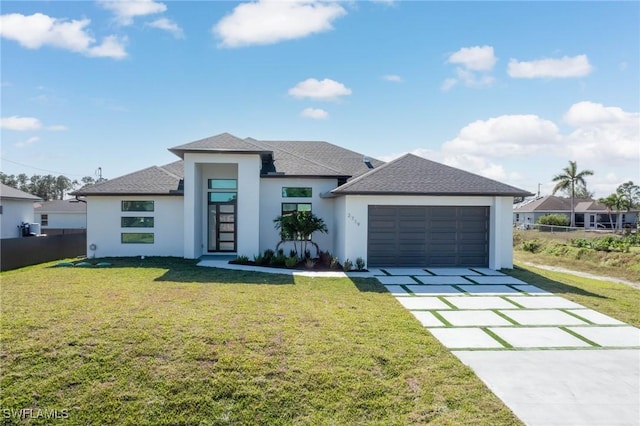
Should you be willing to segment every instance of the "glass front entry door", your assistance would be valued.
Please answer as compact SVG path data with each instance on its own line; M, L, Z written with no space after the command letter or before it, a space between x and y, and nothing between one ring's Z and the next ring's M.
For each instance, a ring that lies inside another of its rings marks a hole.
M208 206L208 252L236 252L236 203L226 203L210 203Z

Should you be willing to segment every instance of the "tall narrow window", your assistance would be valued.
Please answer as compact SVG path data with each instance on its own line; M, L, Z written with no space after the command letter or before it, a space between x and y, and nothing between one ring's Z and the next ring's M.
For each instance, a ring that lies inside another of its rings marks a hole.
M237 179L209 179L207 196L208 206L208 252L236 252L237 225L237 217L236 213L237 201Z
M41 226L48 226L48 214L41 214Z

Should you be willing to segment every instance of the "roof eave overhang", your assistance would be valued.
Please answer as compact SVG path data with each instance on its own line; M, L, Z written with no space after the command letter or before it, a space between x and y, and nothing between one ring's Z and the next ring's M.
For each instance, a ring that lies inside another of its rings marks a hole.
M449 192L425 192L421 193L409 192L381 191L334 191L330 192L335 196L352 195L378 195L387 196L391 195L412 196L488 196L511 197L518 197L532 195L528 193L493 193L489 192L475 193Z
M43 199L39 198L32 198L34 199L29 198L9 197L3 196L1 197L0 198L2 200L20 201L31 202L36 202L43 201Z
M263 178L288 178L311 179L320 178L323 179L348 179L352 175L311 175L289 174L261 174L260 177Z
M273 151L263 150L236 150L214 149L190 149L170 148L169 151L184 160L184 154L188 153L203 154L237 154L258 155L273 154Z
M177 191L173 192L101 192L97 193L79 192L70 193L70 195L74 195L86 197L89 196L182 196L185 194L181 191Z

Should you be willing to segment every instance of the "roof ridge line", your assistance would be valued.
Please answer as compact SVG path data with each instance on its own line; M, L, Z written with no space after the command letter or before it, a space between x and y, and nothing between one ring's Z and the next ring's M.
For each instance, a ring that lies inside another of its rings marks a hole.
M400 159L411 154L407 153L399 157L388 162L384 162L382 165L367 172L338 187L333 189L331 192L348 188L354 184L374 173L394 163Z
M317 165L337 173L344 173L344 171L335 169L334 168L318 162L314 160L308 158L302 155L295 153L293 153L287 150L278 147L277 149L279 149L295 157L300 158L313 163ZM264 141L259 141L257 142L263 143L268 147L272 149L275 148L275 147ZM296 142L294 141L288 141L291 142ZM301 142L299 143L303 143L305 142Z
M164 172L170 176L174 177L180 180L184 179L183 178L175 174L168 171L169 170L164 169L164 166L154 166L152 167L156 167Z

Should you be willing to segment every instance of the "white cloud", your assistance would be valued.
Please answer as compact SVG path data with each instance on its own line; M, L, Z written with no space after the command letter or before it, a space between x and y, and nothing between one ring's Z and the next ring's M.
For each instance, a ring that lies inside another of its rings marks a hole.
M628 113L618 107L605 107L604 105L587 101L583 101L572 105L566 113L563 118L565 122L575 127L590 127L607 124L627 124L632 126L638 122L638 113Z
M37 49L43 46L50 46L60 48L92 57L108 57L116 59L120 59L127 56L124 48L123 41L114 36L109 36L104 39L102 44L96 45L96 40L87 32L86 28L90 23L90 19L74 20L68 21L64 19L53 18L40 13L25 15L15 13L0 16L0 35L5 38L17 41L22 46L29 49Z
M306 108L299 114L303 117L315 119L324 119L328 118L328 112L322 109L312 108Z
M115 16L118 23L122 25L131 25L135 17L161 13L167 10L166 5L152 0L106 0L98 2L102 7L112 12Z
M535 192L539 182L543 193L550 193L554 185L551 181L552 176L566 166L568 160L578 161L580 169L593 169L596 175L588 180L588 188L596 192L596 196L606 196L622 183L630 180L637 182L640 177L638 166L640 162L640 113L625 111L621 108L606 106L592 102L581 102L570 106L564 116L564 122L572 127L569 131L562 132L556 123L535 115L505 115L469 123L461 129L456 137L433 149L422 148L414 149L412 153ZM383 161L388 161L402 154L394 154L380 157Z
M462 65L466 69L474 71L491 71L497 61L497 59L494 54L494 50L492 46L477 46L462 48L449 56L448 61L450 63Z
M309 98L317 100L334 100L342 96L350 95L353 92L343 84L334 80L326 78L320 81L314 78L310 78L301 82L300 82L288 91L288 94L297 98Z
M182 29L179 25L167 18L159 18L159 19L146 23L147 26L159 29L164 30L172 34L175 38L180 39L184 38L184 33Z
M391 74L387 75L382 76L382 79L387 81L394 82L402 82L403 80L399 75Z
M459 83L467 87L478 88L492 85L495 80L489 73L492 71L497 61L493 47L485 45L462 48L449 56L447 62L460 65L455 70L456 78L448 78L441 84L441 90L446 92Z
M24 141L19 142L14 145L17 147L24 147L32 144L40 140L40 138L36 136L32 137L31 137Z
M100 45L91 47L87 50L86 55L92 57L109 57L119 59L124 58L128 55L125 50L123 42L126 41L126 38L120 39L112 35L113 36L108 36L103 39L103 43Z
M553 150L559 140L559 128L552 122L541 118L535 115L504 115L497 117L473 122L461 129L457 137L443 144L443 150L446 155L452 155L462 153L466 154L487 156L497 158L519 158Z
M599 160L611 163L620 162L640 162L640 113L634 113L626 112L618 107L607 107L601 104L586 101L573 104L564 116L564 121L576 129L567 136L567 145L569 150L574 157L589 160Z
M233 11L222 19L212 28L212 32L221 39L220 45L224 47L239 47L253 45L273 44L281 41L302 38L312 34L332 30L332 21L346 14L345 9L336 2L313 0L282 1L276 0L259 0L254 2L238 4Z
M456 73L457 79L451 79L457 82L461 82L467 87L477 88L478 87L488 86L494 83L495 80L492 76L484 74L485 75L478 75L475 73L466 69L461 68L457 68ZM444 86L449 79L447 79L443 85Z
M565 56L559 59L547 58L539 60L529 61L519 61L515 59L510 60L508 66L508 74L513 78L565 78L582 77L590 74L593 69L588 60L587 55L582 54L574 57Z
M42 124L40 120L33 117L28 117L13 116L7 117L0 118L0 129L23 131L29 131L38 130L42 128Z
M580 102L572 106L564 116L564 121L576 128L566 138L566 145L572 157L595 162L602 162L613 165L626 163L636 165L640 163L640 113L629 113L617 107L606 107L601 104L589 102Z
M43 129L51 131L62 131L67 130L67 127L62 125L55 125L44 127L41 121L34 117L29 117L12 116L0 118L0 128L5 130L26 131L37 131Z

